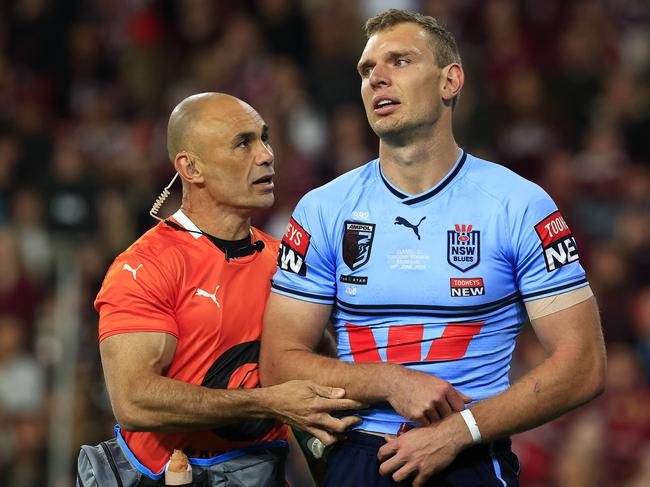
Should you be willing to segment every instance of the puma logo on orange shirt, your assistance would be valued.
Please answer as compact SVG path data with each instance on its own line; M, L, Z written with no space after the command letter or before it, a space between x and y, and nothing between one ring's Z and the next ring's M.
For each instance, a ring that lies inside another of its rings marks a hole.
M217 285L215 289L214 293L211 294L204 290L200 288L197 288L195 295L197 295L210 298L220 309L220 305L216 298L216 294L220 286L221 285Z
M137 271L144 265L142 264L138 265L135 269L133 268L128 264L124 264L122 268L122 270L126 270L132 273L134 281L135 280L137 280L136 275Z

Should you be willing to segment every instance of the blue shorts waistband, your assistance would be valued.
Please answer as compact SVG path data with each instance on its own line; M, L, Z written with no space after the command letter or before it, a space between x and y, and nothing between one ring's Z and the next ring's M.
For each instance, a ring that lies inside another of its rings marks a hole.
M288 448L288 442L284 440L272 440L248 446L240 449L234 450L209 458L200 458L188 457L189 464L201 467L208 467L228 461L256 451L272 448ZM121 429L119 425L115 425L114 430L121 447L127 457L136 468L142 473L152 479L157 480L164 475L165 467L158 473L153 472L139 461L128 446L121 433Z

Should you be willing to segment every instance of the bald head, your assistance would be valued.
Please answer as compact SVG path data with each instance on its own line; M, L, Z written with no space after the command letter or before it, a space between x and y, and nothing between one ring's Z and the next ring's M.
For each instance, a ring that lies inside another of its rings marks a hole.
M199 127L207 115L212 117L216 114L229 112L234 107L242 107L252 110L250 106L237 98L227 94L210 92L190 96L181 101L174 109L169 118L167 134L167 146L169 158L173 163L177 154L182 151L191 151L200 153L203 142L199 134Z
M248 217L253 209L270 207L273 203L273 152L269 143L268 127L260 115L248 104L232 96L218 93L203 93L186 98L173 110L168 122L168 152L173 164L183 183L183 209L195 217L199 214L230 214ZM235 238L234 234L225 238Z

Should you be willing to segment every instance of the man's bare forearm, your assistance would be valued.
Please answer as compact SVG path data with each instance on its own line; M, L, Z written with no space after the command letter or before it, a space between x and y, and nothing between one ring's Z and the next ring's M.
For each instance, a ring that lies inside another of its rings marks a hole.
M107 387L116 418L126 429L134 431L186 431L198 429L208 429L246 419L270 418L279 420L309 432L328 445L336 439L334 435L342 432L359 421L358 417L350 416L336 418L331 415L331 411L359 409L364 404L344 398L345 390L321 386L311 381L291 381L267 388L243 389L212 389L166 377L163 372L169 366L176 346L176 339L165 333L120 333L101 341L100 349Z
M266 306L264 327L260 357L260 376L262 385L272 385L295 379L308 379L323 385L343 388L346 392L346 397L369 403L387 400L393 374L398 374L399 365L386 363L346 363L335 357L336 345L332 330L328 330L328 322L332 306L312 304L272 293ZM324 342L329 343L329 347L319 348Z
M478 403L470 408L479 426L483 440L488 441L531 429L547 422L589 401L602 392L603 388L602 371L596 370L601 365L594 365L594 369L585 373L572 367L560 354L548 358L536 368L532 370L506 391L494 397Z
M119 403L115 411L118 421L130 430L163 431L184 431L214 427L230 423L243 418L260 418L273 416L270 397L274 392L268 389L246 389L238 390L212 389L160 376L154 376L144 379L140 378Z
M591 299L557 314L556 318L548 318L546 323L535 324L542 343L551 344L548 357L538 366L525 375L507 391L471 407L484 439L490 440L533 428L587 402L602 392L604 387L606 362L604 345L595 301Z
M395 369L402 366L389 363L348 363L335 358L328 357L304 350L285 350L280 354L269 355L267 365L261 369L261 377L263 385L277 384L291 379L309 379L323 385L343 388L346 392L346 397L367 403L379 402L388 400L393 377L397 375Z
M477 403L470 408L478 427L483 442L489 442L515 433L533 428L552 419L589 400L603 390L604 361L597 352L584 357L566 349L561 352L555 352L541 364L526 375L512 387L501 394ZM395 480L400 481L404 479L403 465L409 472L420 471L414 484L421 485L430 475L443 469L464 449L472 445L473 441L471 431L461 414L452 414L423 428L417 428L398 437L391 438L378 452L381 462L380 471L385 476L398 470Z

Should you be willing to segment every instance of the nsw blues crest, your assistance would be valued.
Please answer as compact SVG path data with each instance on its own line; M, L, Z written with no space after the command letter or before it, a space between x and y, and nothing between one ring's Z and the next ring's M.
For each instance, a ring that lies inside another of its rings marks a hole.
M346 221L343 238L342 253L345 264L352 270L359 268L369 261L375 229L375 224L359 222L352 222Z
M466 272L479 264L480 260L480 232L473 229L471 224L454 224L454 230L447 231L447 259L449 264L462 272Z

